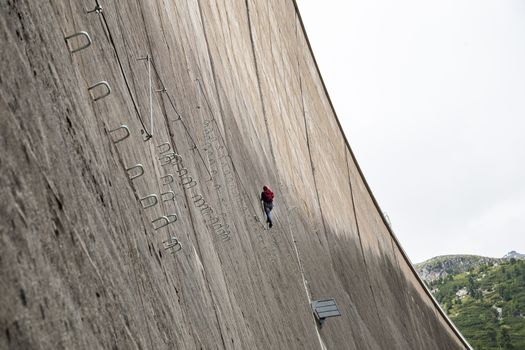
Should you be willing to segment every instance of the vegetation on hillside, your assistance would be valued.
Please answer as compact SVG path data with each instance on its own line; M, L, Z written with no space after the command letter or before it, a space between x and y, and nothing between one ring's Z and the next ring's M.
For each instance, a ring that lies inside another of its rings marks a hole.
M444 277L428 283L429 288L459 330L476 350L521 350L525 349L525 261L513 259L506 261L490 262L473 267L467 271L455 274L451 273Z

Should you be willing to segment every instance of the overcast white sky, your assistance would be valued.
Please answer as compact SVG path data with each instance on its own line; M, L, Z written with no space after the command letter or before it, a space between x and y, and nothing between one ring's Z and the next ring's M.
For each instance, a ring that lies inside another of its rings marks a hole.
M393 229L413 262L419 262L437 255L452 254L472 254L499 257L513 249L525 254L525 0L397 0L363 0L331 1L297 0L320 69L348 139L377 200L392 222Z

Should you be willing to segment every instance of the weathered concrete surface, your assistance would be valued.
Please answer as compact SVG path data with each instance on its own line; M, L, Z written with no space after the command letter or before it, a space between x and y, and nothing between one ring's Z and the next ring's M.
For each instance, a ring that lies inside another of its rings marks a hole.
M94 1L1 0L0 131L1 244L0 349L321 349L467 349L429 297L385 223L341 131L310 50L294 3L290 0L254 1L156 0L101 3L110 32L106 34L101 15L84 11L95 7ZM138 198L169 191L160 176L176 173L177 165L161 166L158 145L168 141L183 158L183 164L198 186L185 189L181 177L172 186L176 198L144 210ZM144 143L133 99L146 125L150 129L148 69L145 62L136 59L150 54L159 76L152 72L154 89L166 87L167 93L153 92L153 138ZM328 320L320 330L312 317L309 300L334 296L343 316ZM258 196L264 183L276 191L275 226L270 231L264 227ZM63 37L81 30L88 31L94 42L89 48L71 55ZM112 95L93 103L87 88L102 79L111 84ZM127 123L132 136L115 145L107 131ZM173 256L162 247L169 234L177 236L185 248ZM150 220L175 212L179 220L155 231ZM145 175L130 182L125 168L138 163L145 165ZM213 210L203 212L199 194Z

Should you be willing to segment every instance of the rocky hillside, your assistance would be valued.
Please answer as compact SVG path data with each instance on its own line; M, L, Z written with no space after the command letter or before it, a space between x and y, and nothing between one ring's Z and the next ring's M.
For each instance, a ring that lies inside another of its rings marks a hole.
M503 256L503 259L509 259L513 258L518 259L525 259L525 254L521 254L515 251L512 251Z
M435 297L463 335L476 350L516 349L525 349L525 261L513 258L508 259L488 259L486 263L477 258L478 265L469 269L469 271L456 273L454 269L463 269L467 262L462 263L458 266L450 265L449 272L446 277L433 280L428 285ZM473 264L474 258L469 263Z
M442 278L446 278L451 275L456 275L465 272L482 264L496 263L499 259L485 257L473 255L446 255L444 256L438 256L421 263L415 265L417 271L424 281L431 282Z
M503 256L501 259L497 258L493 258L474 255L447 255L435 257L421 263L415 264L415 268L424 281L431 282L441 278L445 278L450 275L456 275L465 272L482 265L499 263L512 259L525 259L525 255L518 253L515 251L511 251Z

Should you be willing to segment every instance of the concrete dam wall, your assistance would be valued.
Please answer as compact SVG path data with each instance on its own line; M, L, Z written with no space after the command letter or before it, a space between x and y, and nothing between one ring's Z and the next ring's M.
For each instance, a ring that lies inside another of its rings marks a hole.
M290 0L255 1L157 0L101 1L102 11L95 1L1 0L0 131L1 244L0 349L465 349L469 347L431 299L385 221L342 132L318 70L295 3ZM309 302L334 297L342 316L328 319L319 327ZM267 227L259 198L263 184L275 191L274 227Z

